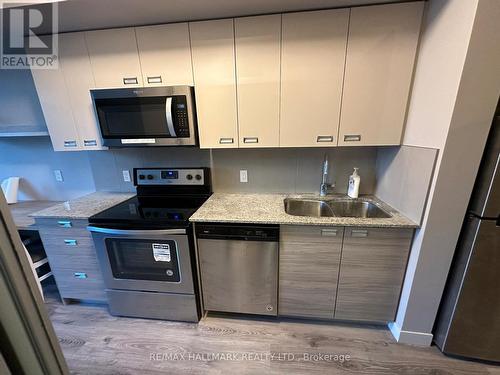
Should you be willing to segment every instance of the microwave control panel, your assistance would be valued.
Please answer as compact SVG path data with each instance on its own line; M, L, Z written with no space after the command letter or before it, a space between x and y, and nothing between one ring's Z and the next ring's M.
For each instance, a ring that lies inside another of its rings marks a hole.
M187 138L190 136L189 125L189 121L187 107L187 101L186 96L181 95L173 97L172 104L172 111L175 130L177 137L183 138Z

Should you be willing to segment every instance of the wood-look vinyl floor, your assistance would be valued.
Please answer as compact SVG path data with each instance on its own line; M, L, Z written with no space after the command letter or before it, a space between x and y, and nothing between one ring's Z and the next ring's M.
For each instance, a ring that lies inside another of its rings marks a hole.
M415 347L396 343L386 328L339 324L313 323L302 321L259 319L244 317L209 316L197 324L118 317L110 316L105 306L82 304L62 305L53 286L46 287L46 305L69 367L73 374L89 374L104 375L111 374L301 374L464 374L500 374L500 367L446 357L435 347ZM317 358L308 361L304 354L332 354L331 358ZM349 360L343 359L334 355L350 356Z

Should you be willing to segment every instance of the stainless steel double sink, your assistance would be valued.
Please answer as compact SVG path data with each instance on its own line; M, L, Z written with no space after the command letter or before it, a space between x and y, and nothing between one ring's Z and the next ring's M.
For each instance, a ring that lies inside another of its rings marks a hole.
M377 203L363 199L337 198L313 199L315 198L287 198L284 200L285 212L291 215L297 216L318 217L343 217L366 218L390 218L392 215L380 207Z

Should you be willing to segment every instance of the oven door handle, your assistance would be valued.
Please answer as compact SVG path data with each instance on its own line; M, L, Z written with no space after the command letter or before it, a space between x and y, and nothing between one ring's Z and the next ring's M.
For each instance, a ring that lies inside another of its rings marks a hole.
M143 236L151 235L171 235L186 234L186 229L162 229L156 230L158 229L152 230L131 230L117 229L105 228L93 226L87 226L87 230L91 232L118 235L145 235Z

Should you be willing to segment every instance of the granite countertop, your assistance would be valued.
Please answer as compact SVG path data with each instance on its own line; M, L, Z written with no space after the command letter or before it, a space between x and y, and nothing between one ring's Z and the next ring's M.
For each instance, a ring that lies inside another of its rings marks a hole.
M216 222L239 223L284 224L313 225L350 226L373 227L394 227L417 228L419 225L401 214L396 210L374 196L360 196L360 198L373 201L393 216L389 218L364 218L342 217L311 217L290 215L285 212L283 200L288 197L293 198L318 198L318 195L306 194L244 194L214 193L189 219L193 222ZM330 198L338 198L338 195Z
M9 208L15 223L18 229L23 230L35 230L37 229L34 218L30 216L33 212L37 212L41 210L50 207L62 202L56 201L20 201L14 204L9 204Z
M95 192L63 203L57 204L45 209L33 213L28 216L39 218L58 218L60 217L76 219L86 219L93 215L124 201L135 195L134 193Z

